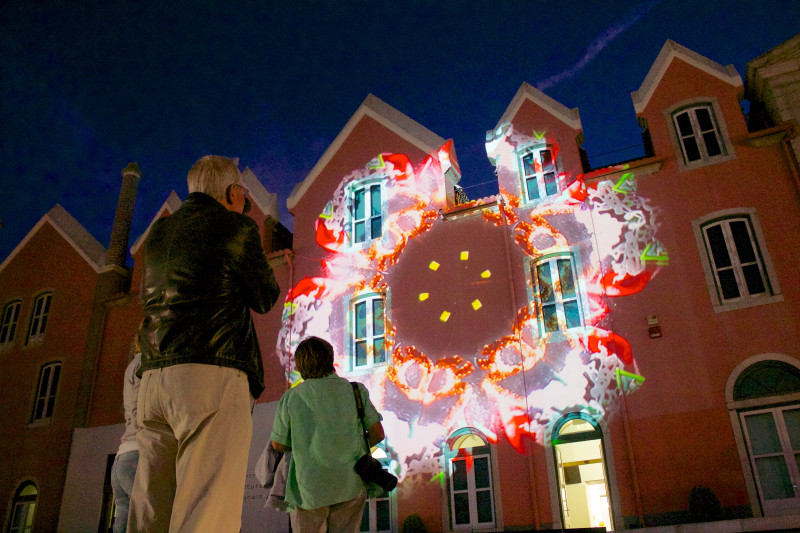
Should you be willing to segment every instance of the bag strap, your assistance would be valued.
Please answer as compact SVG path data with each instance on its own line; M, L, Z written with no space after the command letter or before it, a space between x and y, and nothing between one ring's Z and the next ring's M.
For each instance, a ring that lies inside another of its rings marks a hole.
M370 448L368 440L368 432L366 428L364 419L365 413L363 403L358 386L357 382L350 382L351 386L352 386L355 399L358 416L362 427L362 432L364 439L366 447L367 453L370 453Z

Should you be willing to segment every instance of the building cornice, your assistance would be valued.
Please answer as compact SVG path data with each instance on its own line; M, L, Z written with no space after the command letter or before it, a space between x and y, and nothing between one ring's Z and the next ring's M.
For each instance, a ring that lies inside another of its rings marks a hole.
M329 163L361 120L366 117L371 118L397 135L426 153L433 153L445 144L445 140L422 125L373 95L369 94L330 145L303 181L296 186L287 200L287 207L291 212L319 175Z
M523 104L525 100L529 100L563 122L568 126L576 130L582 130L581 120L578 108L569 108L524 81L523 83L508 106L495 127L495 130L503 124L507 122L511 122Z
M92 268L95 272L99 273L105 261L106 249L73 217L59 204L57 204L41 218L0 265L0 273L38 232L46 224L50 224L64 239Z
M635 111L637 115L644 111L672 61L677 58L718 79L735 87L743 87L743 81L733 65L723 66L671 40L667 40L638 90L631 93Z

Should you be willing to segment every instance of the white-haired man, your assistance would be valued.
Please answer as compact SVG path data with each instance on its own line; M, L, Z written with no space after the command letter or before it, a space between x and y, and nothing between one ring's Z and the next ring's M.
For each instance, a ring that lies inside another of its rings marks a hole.
M140 457L130 505L128 528L130 532L239 532L247 463L252 431L252 405L264 389L262 360L250 312L265 313L275 304L280 291L262 248L257 225L243 214L247 195L235 163L228 158L209 155L198 160L188 173L189 196L175 213L155 221L145 246L142 291L144 318L138 335L142 351L140 392L138 402L139 431L137 435Z

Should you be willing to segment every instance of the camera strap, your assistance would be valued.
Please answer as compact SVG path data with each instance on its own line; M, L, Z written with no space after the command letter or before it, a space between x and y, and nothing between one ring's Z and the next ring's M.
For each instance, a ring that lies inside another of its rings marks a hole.
M370 454L370 448L368 438L368 432L366 428L364 419L365 413L362 399L356 382L350 382L351 386L352 386L355 399L358 416L360 420L361 425L367 453Z

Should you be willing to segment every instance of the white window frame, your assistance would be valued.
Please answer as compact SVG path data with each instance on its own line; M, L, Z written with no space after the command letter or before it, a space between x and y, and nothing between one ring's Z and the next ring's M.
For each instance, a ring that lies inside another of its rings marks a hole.
M373 178L352 183L348 187L349 217L347 226L351 245L355 247L367 246L373 241L381 237L383 233L384 215L385 191L382 178ZM356 213L356 196L363 190L364 204L363 214ZM372 210L375 190L379 197L378 206L379 212ZM358 235L358 227L363 223L363 236ZM373 229L374 223L378 223L378 230Z
M625 530L618 482L616 475L617 470L614 459L615 455L610 430L607 423L603 418L582 410L566 414L558 420L552 420L544 434L544 448L546 460L551 509L560 510L553 515L553 529L563 529L561 506L561 500L559 478L557 470L557 460L554 442L558 437L557 429L560 421L578 414L585 419L591 418L602 433L602 445L605 463L606 482L609 491L615 531L621 531Z
M396 500L396 491L384 492L381 496L368 497L365 506L364 513L368 515L369 527L367 530L360 530L366 533L397 533L398 530ZM391 463L391 459L385 450L386 442L385 441L371 448L371 452L374 458L378 459L384 468L392 473ZM377 507L379 502L386 502L389 510L389 529L377 529Z
M38 490L34 482L28 481L21 484L16 490L9 519L8 529L9 533L29 533L32 531L36 508L38 501ZM14 522L18 513L21 513L22 524L18 525ZM34 494L22 494L30 487L32 487Z
M531 284L533 289L533 298L538 326L538 333L540 337L559 333L568 330L576 330L585 326L585 304L580 284L580 278L577 274L578 265L574 254L570 252L564 252L545 255L531 262L530 267ZM559 279L558 283L552 282L553 300L542 301L542 285L538 275L539 266L547 263L552 281L557 275ZM558 261L569 260L572 276L573 294L565 298L562 291L561 283L558 267ZM578 315L578 323L567 328L567 317L565 309L565 303L574 303L577 307ZM549 330L545 322L545 307L555 308L558 327L554 330Z
M692 221L693 228L712 304L716 313L754 306L774 303L783 300L774 266L767 249L758 217L754 208L734 208L714 212ZM765 292L751 295L748 291L738 254L730 232L730 222L741 221L746 223L757 261L758 266L765 286ZM724 298L718 273L720 269L716 268L705 230L717 224L722 224L725 241L740 295L735 298Z
M742 374L752 366L763 361L779 361L795 367L800 371L800 363L794 357L777 353L763 353L750 357L738 364L728 377L725 389L725 398L743 473L752 513L754 517L760 517L765 515L755 475L751 465L750 451L740 417L741 413L758 409L780 406L789 407L793 404L800 407L800 393L791 393L740 400L734 399L737 380Z
M556 151L554 145L532 145L518 151L518 163L523 195L527 203L538 203L558 196L561 192L558 157L553 157ZM545 168L542 159L543 152L548 152L550 156L550 164L552 168ZM529 193L529 186L530 182L535 182L538 197L532 197ZM533 170L529 172L529 166L526 166L525 161L529 157L533 157ZM546 192L548 182L554 184L556 190L551 193ZM552 182L546 177L552 173Z
M502 530L502 506L499 496L498 466L493 444L480 432L473 428L462 428L452 434L447 441L444 455L445 469L447 476L447 503L448 517L447 522L452 530ZM456 525L455 495L468 494L470 522ZM488 522L478 522L477 497L478 492L488 492L490 497L492 520ZM456 491L454 485L455 462L472 463L471 467L467 468L467 489ZM475 460L485 460L488 470L489 487L476 487L475 470ZM476 442L478 438L483 443L478 446L471 446L466 443L458 444L465 439ZM481 451L474 452L476 448Z
M31 412L31 423L46 421L52 417L54 411L61 378L62 363L59 361L54 361L41 366L37 380L36 391Z
M28 330L26 338L26 344L30 344L40 342L44 337L52 303L52 292L47 292L39 295L35 298L31 313Z
M21 300L13 300L4 304L2 315L0 318L0 348L10 346L13 342L15 337L21 305Z
M387 299L385 294L372 292L359 295L353 298L350 308L351 323L350 328L351 352L350 364L351 370L356 371L388 365L389 356L385 345L386 333ZM379 301L383 308L382 319L382 331L375 331L377 323L373 320L376 305ZM375 342L383 339L383 361L375 361ZM359 323L357 314L362 304L365 314L364 330L359 332ZM358 365L358 347L362 342L365 346L365 364Z
M719 104L716 97L705 97L685 100L663 111L670 134L676 159L680 170L688 170L729 160L735 158L735 154ZM713 131L720 146L721 153L713 156L708 155L705 141L702 141L702 135ZM684 140L689 137L696 139L701 156L698 160L688 162ZM697 121L695 110L705 107L709 112L713 127L709 130L702 131ZM688 111L693 133L689 136L682 136L677 123L677 117Z

